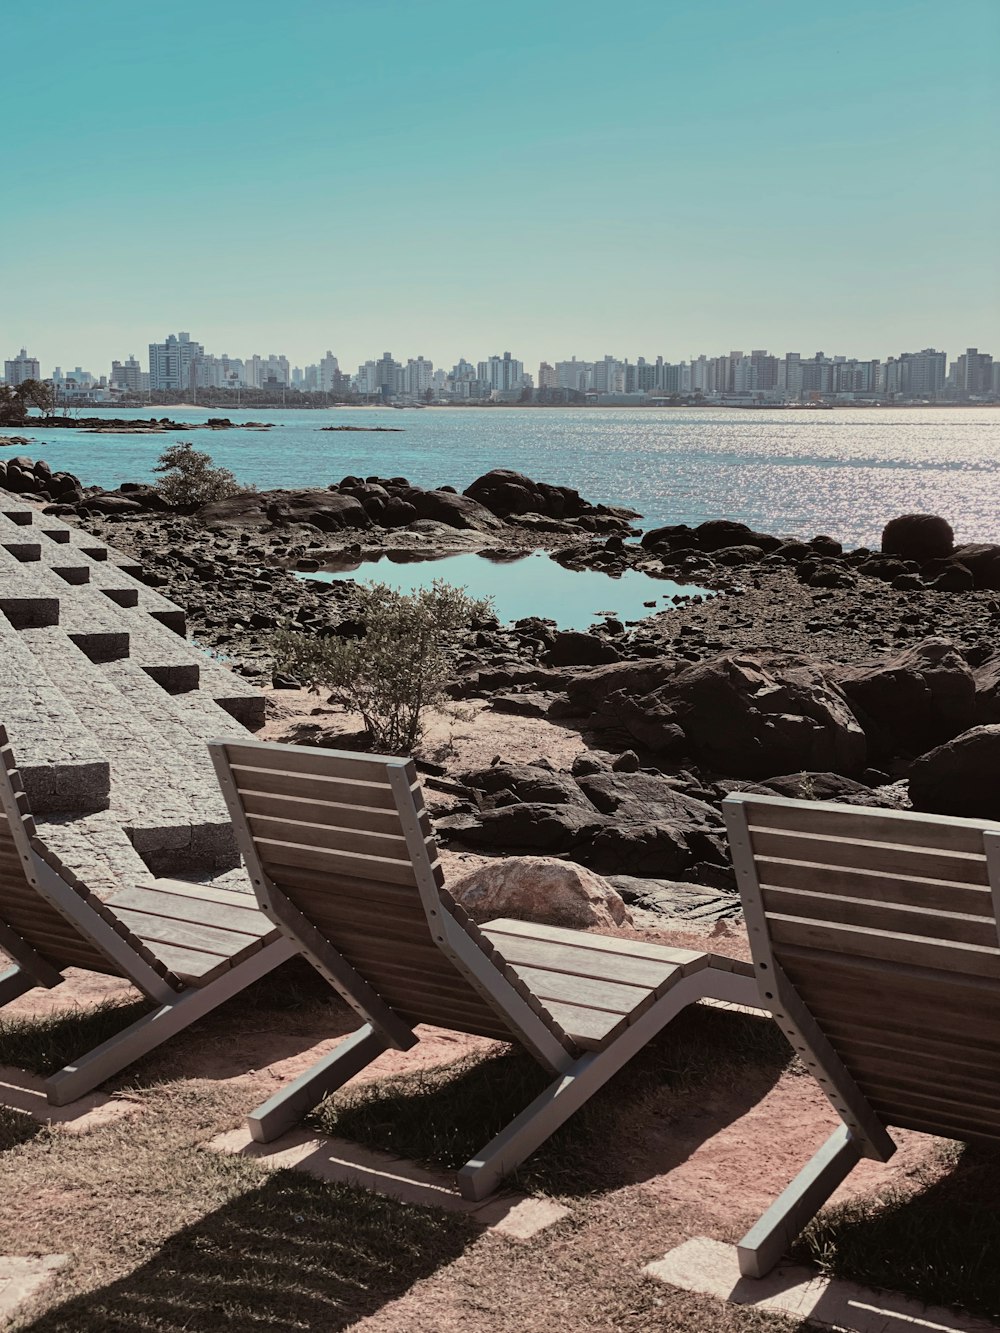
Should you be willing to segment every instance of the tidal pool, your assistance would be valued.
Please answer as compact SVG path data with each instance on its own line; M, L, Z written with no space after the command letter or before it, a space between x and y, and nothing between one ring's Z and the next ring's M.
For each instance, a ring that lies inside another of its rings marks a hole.
M624 621L641 619L671 607L673 596L710 596L703 587L678 583L629 569L616 578L597 571L570 571L540 552L513 559L498 559L478 554L462 554L419 561L388 557L362 563L356 569L299 573L300 578L333 583L344 578L367 584L383 584L406 594L429 586L436 578L466 589L471 596L492 598L500 621L510 622L532 615L554 620L559 628L583 630L610 614Z

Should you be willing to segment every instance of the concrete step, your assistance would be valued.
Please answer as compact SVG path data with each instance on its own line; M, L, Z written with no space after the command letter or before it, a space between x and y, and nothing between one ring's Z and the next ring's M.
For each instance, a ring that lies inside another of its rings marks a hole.
M110 807L148 868L156 875L169 875L207 866L222 868L236 864L235 845L218 789L209 787L208 774L214 778L206 752L197 765L191 735L171 709L171 699L139 668L116 679L110 673L113 667L128 668L130 663L96 664L62 636L60 629L24 630L18 638L32 653L39 669L69 704L81 724L106 754L111 774ZM128 681L128 694L118 687L122 680Z
M38 833L47 848L83 882L87 888L104 902L124 886L148 881L152 876L118 819L110 810L81 815L44 815L36 820Z
M110 802L111 778L109 761L99 745L78 718L75 710L39 667L24 639L0 616L0 721L8 733L34 814L57 811L76 812L105 810Z

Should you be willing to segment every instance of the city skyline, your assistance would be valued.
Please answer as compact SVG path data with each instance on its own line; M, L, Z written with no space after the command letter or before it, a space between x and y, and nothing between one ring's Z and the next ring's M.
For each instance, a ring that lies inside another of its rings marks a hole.
M379 0L291 6L278 17L260 0L246 0L235 23L228 11L181 0L167 11L105 0L101 23L83 24L67 0L54 0L41 11L18 7L4 18L7 47L46 57L9 62L4 89L10 109L31 108L22 133L8 137L4 178L15 205L0 217L1 332L51 365L83 358L100 365L144 347L147 328L197 328L212 347L279 346L300 364L331 343L353 364L373 347L412 346L450 365L471 345L515 348L528 365L576 347L658 349L676 362L694 346L847 347L869 359L894 347L1000 345L1000 83L995 76L1000 10L994 0L843 2L834 15L786 0L636 3L621 22L591 0L555 0L541 11L521 0L478 14L452 0L403 7Z
M473 362L463 357L448 370L422 355L397 361L390 351L360 363L354 373L343 366L331 349L303 369L282 353L237 357L211 352L186 330L148 344L148 369L133 355L112 361L110 375L82 369L46 371L23 345L15 357L4 360L4 382L10 385L41 378L53 385L61 406L174 394L179 397L247 390L324 395L365 401L477 402L639 404L679 398L779 404L795 402L1000 401L1000 364L989 352L970 345L950 360L946 350L932 347L874 358L788 351L779 357L764 348L709 355L702 353L674 363L662 356L619 359L610 353L593 360L579 358L542 360L535 375L510 350Z

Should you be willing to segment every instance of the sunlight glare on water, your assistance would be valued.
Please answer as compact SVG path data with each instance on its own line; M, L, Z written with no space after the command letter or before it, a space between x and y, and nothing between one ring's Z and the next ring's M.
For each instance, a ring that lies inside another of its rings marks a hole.
M823 531L851 545L875 545L888 518L912 511L941 513L952 523L958 541L1000 541L1000 409L978 408L752 411L737 409L339 409L285 412L258 408L251 412L227 412L234 421L263 420L276 423L272 431L195 432L191 438L243 481L262 488L324 486L346 475L402 475L418 485L464 487L490 468L509 467L537 479L575 487L590 500L629 505L644 514L643 526L730 517L762 530L808 537ZM126 480L149 480L158 455L176 436L95 436L76 431L32 431L33 443L18 450L80 475L85 483L113 487ZM155 415L194 421L225 414L220 410L155 408ZM399 433L320 433L323 425L401 426ZM108 409L115 416L148 417L152 412Z

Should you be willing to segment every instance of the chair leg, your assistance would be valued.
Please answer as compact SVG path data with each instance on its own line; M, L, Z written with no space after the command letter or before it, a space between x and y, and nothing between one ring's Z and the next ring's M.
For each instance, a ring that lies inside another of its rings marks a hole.
M0 973L0 1006L7 1004L38 985L37 981L21 968L15 965Z
M296 948L289 940L281 939L263 948L201 989L191 988L179 994L176 1001L161 1006L50 1077L44 1084L48 1100L52 1105L64 1105L81 1096L213 1010L296 954Z
M859 1144L846 1125L841 1125L739 1243L737 1249L740 1272L743 1277L760 1278L770 1272L798 1235L862 1157Z
M262 1143L271 1142L299 1123L306 1113L347 1082L388 1048L391 1043L369 1022L340 1044L329 1054L247 1116L247 1125L254 1141Z
M463 1198L480 1201L493 1191L504 1177L513 1171L622 1067L629 1057L612 1046L606 1052L582 1056L566 1074L559 1077L467 1163L458 1173L458 1186Z

